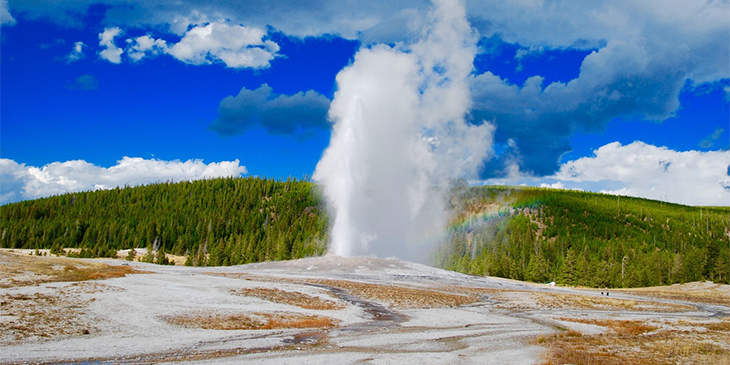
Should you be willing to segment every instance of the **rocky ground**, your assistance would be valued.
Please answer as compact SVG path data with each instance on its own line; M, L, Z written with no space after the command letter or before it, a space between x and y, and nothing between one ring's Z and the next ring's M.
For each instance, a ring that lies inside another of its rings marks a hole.
M26 252L0 251L0 363L164 363L168 362L306 364L336 363L503 364L730 364L730 286L702 283L617 291L555 287L496 278L470 276L391 259L326 257L229 267L199 268L155 265L117 260L83 260L31 256Z

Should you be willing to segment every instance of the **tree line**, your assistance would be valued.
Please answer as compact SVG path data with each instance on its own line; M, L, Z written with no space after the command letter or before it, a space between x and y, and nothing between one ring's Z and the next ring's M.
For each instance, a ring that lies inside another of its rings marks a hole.
M498 276L522 280L597 287L632 287L662 285L707 279L724 283L730 282L730 207L692 207L643 199L583 192L535 188L494 186L474 187L462 183L454 185L447 202L453 214L445 238L432 257L434 266L470 274ZM249 177L212 179L189 182L167 183L67 194L0 206L0 248L48 249L59 255L67 248L76 248L72 254L79 257L112 257L121 249L148 248L148 255L136 259L164 264L166 253L186 256L186 265L221 266L322 255L326 250L328 237L328 219L319 190L310 182Z
M484 187L462 187L455 187L449 199L453 211L452 222L463 221L467 216L477 214L486 207L499 212L486 219L472 219L470 223L450 230L445 241L434 256L436 265L450 270L479 275L489 275L538 282L554 281L560 284L599 287L637 287L663 285L700 280L710 280L722 283L730 283L730 207L692 207L644 199L584 192L547 189L488 186Z
M152 251L188 256L188 265L211 266L231 265L271 260L283 260L323 254L326 248L327 232L327 217L315 185L309 182L290 179L283 181L251 177L241 178L224 178L174 183L165 183L67 194L0 206L0 248L48 249L57 254L66 248L77 248L75 255L81 257L113 257L120 249L147 248Z

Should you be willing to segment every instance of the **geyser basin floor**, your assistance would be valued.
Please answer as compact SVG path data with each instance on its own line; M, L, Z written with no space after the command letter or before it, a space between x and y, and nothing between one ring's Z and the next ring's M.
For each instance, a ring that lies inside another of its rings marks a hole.
M12 280L3 281L0 296L0 363L54 363L91 361L101 363L161 363L170 362L295 364L310 363L424 363L535 364L585 343L606 354L622 356L649 352L631 339L659 338L652 346L660 351L676 350L674 334L683 333L682 346L697 344L707 358L695 358L691 348L675 356L701 362L718 363L730 355L730 287L702 284L648 292L657 298L646 297L641 291L625 292L611 291L608 298L599 291L552 287L494 278L473 277L398 260L328 257L217 268L166 267L133 262L130 267L148 272L108 280L77 282L55 282L17 287ZM2 271L7 274L27 277L30 273ZM686 294L671 296L665 293L681 293L684 287ZM124 262L93 260L118 265ZM0 265L8 265L9 260L0 260Z

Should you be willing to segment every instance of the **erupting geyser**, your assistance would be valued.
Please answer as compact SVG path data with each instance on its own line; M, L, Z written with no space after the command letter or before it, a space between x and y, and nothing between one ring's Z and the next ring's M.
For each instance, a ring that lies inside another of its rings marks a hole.
M366 255L391 256L423 262L430 253L430 246L439 240L447 218L442 195L449 177L471 177L490 151L493 129L487 122L479 126L467 124L464 118L471 104L468 84L476 48L476 36L467 22L463 5L457 1L437 0L429 15L420 40L392 47L380 44L361 48L355 56L354 62L337 75L337 90L328 115L334 123L330 144L317 166L313 179L323 185L332 215L331 252L343 256Z

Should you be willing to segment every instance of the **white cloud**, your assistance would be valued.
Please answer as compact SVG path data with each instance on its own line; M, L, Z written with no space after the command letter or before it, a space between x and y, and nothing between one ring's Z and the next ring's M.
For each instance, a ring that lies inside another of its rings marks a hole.
M122 30L118 27L108 28L99 35L101 46L106 48L99 53L101 57L113 63L122 63L122 53L126 52L129 58L136 62L147 56L152 56L160 54L168 54L180 61L195 65L211 64L221 62L230 68L265 68L270 66L270 61L275 58L280 48L275 42L265 39L266 32L258 28L239 25L230 25L224 22L215 22L205 25L196 26L184 33L180 42L168 44L164 39L156 39L149 35L126 39L127 45L125 49L117 47L114 42L114 38L122 34Z
M557 182L552 184L542 183L540 185L541 188L563 189L565 189L565 185L561 182L559 181Z
M144 35L133 39L128 39L127 42L131 44L127 49L127 52L132 60L136 62L148 55L156 55L160 53L167 53L167 44L165 40L159 39L155 39L148 35Z
M240 165L239 160L205 164L202 160L174 161L125 157L109 168L100 167L82 160L50 163L42 167L28 166L9 159L0 159L0 204L78 191L108 189L126 185L132 186L157 182L193 180L218 177L237 176L247 173L246 167Z
M223 23L211 23L204 26L197 26L186 32L181 41L168 48L168 53L177 59L184 62L197 65L221 61L231 68L257 68L268 67L270 61L274 59L279 49L278 45L272 41L263 39L266 34L262 29L235 25L230 25Z
M674 115L680 107L679 95L685 86L711 85L724 89L729 100L730 59L729 2L725 0L658 0L573 1L497 0L493 1L465 0L467 19L483 38L499 39L520 47L517 51L518 61L544 50L586 49L596 50L582 60L579 77L571 81L546 85L541 75L533 75L522 85L514 85L499 75L488 72L471 78L474 121L486 120L496 126L495 143L502 146L511 137L517 144L485 170L481 177L505 176L515 163L519 169L541 176L549 176L559 169L560 156L571 150L569 139L577 132L601 132L615 118L664 120ZM354 2L322 0L295 2L287 0L249 0L245 6L226 0L197 1L187 0L129 0L120 6L117 0L98 0L110 6L103 15L106 23L137 29L155 29L183 36L178 44L168 44L168 51L179 60L193 64L223 63L230 68L265 68L278 53L278 45L263 38L264 30L271 27L289 36L303 37L330 34L368 42L406 43L421 34L431 2L427 0L363 0ZM88 11L89 1L69 0L58 3L41 0L12 1L13 11L28 17L48 19L69 26L80 26L79 15ZM138 52L127 48L131 59L140 59L153 51ZM115 55L120 49L109 48L104 51Z
M121 34L122 30L116 26L111 28L106 28L103 32L99 34L100 46L104 48L99 54L101 58L113 63L117 64L121 63L121 57L123 50L115 45L114 38Z
M84 47L86 47L84 43L80 41L76 42L75 42L73 47L71 51L66 57L67 64L68 63L69 63L77 61L82 59L86 57L83 51Z
M11 26L15 24L17 22L16 21L10 13L9 10L7 0L0 0L0 26L4 26L7 25Z
M730 161L730 151L712 151L708 152L692 151L682 152L637 142L624 146L617 142L603 146L594 152L594 156L582 158L563 164L553 178L560 181L580 183L591 182L606 186L612 185L612 188L596 189L611 194L619 194L693 205L730 205L730 177L727 172Z

